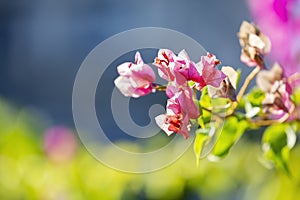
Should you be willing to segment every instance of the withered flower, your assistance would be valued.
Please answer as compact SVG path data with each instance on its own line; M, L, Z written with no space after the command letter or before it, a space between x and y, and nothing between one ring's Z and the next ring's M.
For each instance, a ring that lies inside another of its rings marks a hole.
M270 70L261 70L258 74L256 78L256 82L258 87L265 92L269 92L270 91L272 86L275 81L279 81L283 79L284 79L283 70L279 64L277 63L276 62Z
M266 93L265 99L262 101L263 107L263 113L271 114L271 118L276 119L281 118L284 114L289 113L290 108L293 106L293 102L292 102L290 97L291 93L291 88L287 80L284 76L281 66L276 62L270 70L262 70L257 76L257 83L258 87Z
M271 43L268 37L263 34L259 29L259 28L252 23L246 22L248 21L243 21L240 27L240 29L238 33L239 41L242 48L241 59L241 61L245 63L250 67L258 65L262 68L264 68L264 62L263 58L265 54L269 53L271 48Z

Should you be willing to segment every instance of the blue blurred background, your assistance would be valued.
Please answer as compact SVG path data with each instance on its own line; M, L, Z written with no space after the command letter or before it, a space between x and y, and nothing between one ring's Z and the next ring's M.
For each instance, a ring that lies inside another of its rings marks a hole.
M1 21L0 39L1 47L0 92L1 96L18 105L33 107L47 114L53 123L61 123L73 126L71 103L72 89L76 74L83 60L92 49L101 42L114 34L134 28L151 26L169 28L183 33L198 41L207 50L217 55L224 65L231 65L238 69L242 66L239 60L240 49L236 35L240 24L244 20L249 20L249 14L245 2L237 0L221 1L214 0L210 1L199 1L195 0L183 1L174 0L158 1L140 1L136 0L124 1L109 0L91 1L78 0L72 1L45 0L39 1L31 0L29 1L1 1L0 5ZM117 74L115 68L107 79L108 83L112 83L111 77L115 78ZM110 91L102 91L103 96L110 95ZM145 59L151 61L154 57Z

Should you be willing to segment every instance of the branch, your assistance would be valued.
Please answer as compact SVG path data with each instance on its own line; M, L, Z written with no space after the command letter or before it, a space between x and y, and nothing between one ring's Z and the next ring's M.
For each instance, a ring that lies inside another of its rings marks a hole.
M238 103L244 94L246 90L253 78L257 75L260 70L260 68L258 65L247 77L244 82L244 83L239 92L237 96L237 101Z
M167 86L161 85L156 85L155 88L155 90L160 91L166 91Z
M277 123L284 123L290 116L294 111L295 110L295 106L293 103L292 106L288 113L287 113L279 119L275 120L257 120L259 121L249 120L250 124L251 123L258 126L267 126Z
M250 83L256 75L257 75L261 68L258 65L247 77L244 82L244 83L241 88L237 96L237 101L233 102L231 107L227 114L225 115L227 116L231 116L234 112L237 107L239 102L243 96L246 90Z

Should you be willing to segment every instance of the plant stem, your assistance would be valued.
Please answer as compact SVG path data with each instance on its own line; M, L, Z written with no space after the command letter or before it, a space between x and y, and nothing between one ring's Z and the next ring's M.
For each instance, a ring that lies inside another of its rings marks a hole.
M246 90L253 78L257 75L261 68L258 65L247 77L244 82L244 83L241 88L237 96L237 101L233 102L231 107L228 112L226 116L228 116L232 115L234 111L237 107L239 102L243 96Z
M260 68L258 65L247 77L237 96L237 101L238 103L244 94L246 90L253 78L257 75L260 70Z
M201 107L202 109L211 113L212 113L212 109L210 108Z
M277 123L284 123L290 116L294 111L295 110L295 106L293 103L292 106L288 113L287 113L279 119L275 120L259 120L257 121L249 120L249 122L258 126L267 126Z
M196 100L197 100L197 91L194 87L193 89L193 99Z
M167 86L161 85L156 85L155 88L155 90L160 91L166 91Z

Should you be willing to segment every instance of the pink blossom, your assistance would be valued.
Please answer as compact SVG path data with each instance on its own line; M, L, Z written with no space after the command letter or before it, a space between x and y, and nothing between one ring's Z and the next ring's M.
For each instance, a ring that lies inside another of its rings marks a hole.
M174 69L174 73L180 73L187 81L202 82L201 72L197 69L196 65L189 57L186 51L184 50L183 50L178 54L177 61L179 64L175 65Z
M220 64L220 62L216 57L215 55L209 53L208 52L206 56L201 56L201 60L196 65L197 69L200 74L201 78L199 81L196 81L196 87L199 91L200 90L207 85L209 85L215 87L219 87L221 83L226 77L226 75L220 70L218 70L216 66L219 64Z
M175 97L178 101L180 105L182 110L191 118L196 119L198 116L199 118L199 110L197 106L195 104L193 100L193 93L191 88L187 86L181 85L183 86L168 86L166 92L167 96L170 98L171 98Z
M154 64L155 65L158 67L158 72L160 76L164 79L168 81L174 81L174 77L175 78L172 72L171 73L171 69L172 71L170 63L173 62L174 62L174 58L177 56L170 50L166 49L160 49L158 53L158 55L155 59Z
M182 86L178 87L172 86L168 86L167 90L167 94L169 98L167 104L167 110L166 114L159 115L155 118L156 122L161 129L165 131L167 135L170 135L175 132L175 133L182 134L185 138L189 138L190 124L190 119L195 119L199 117L199 110L193 101L192 92L191 88L187 86Z
M166 114L164 114L160 115L155 118L156 122L161 129L168 135L170 135L175 132L176 133L181 134L186 138L188 138L189 134L188 120L188 116L183 114L181 111L181 108L176 98L172 98L174 99L169 99L167 103L167 110Z
M300 71L300 0L263 0L265 1L257 0L248 0L250 10L255 21L260 27L263 32L269 36L272 43L272 49L270 53L273 59L277 61L282 65L287 76L291 76L290 75Z
M159 75L166 80L170 82L176 82L177 85L180 85L184 84L189 80L194 80L196 81L201 79L200 75L195 66L195 62L191 61L188 55L185 50L182 50L177 56L171 51L167 49L162 49L160 50L159 50L157 58L155 60L154 64L158 67Z
M186 84L187 81L193 81L196 83L197 89L201 90L205 85L211 85L217 87L219 86L221 82L226 76L219 70L216 67L220 62L215 56L209 53L205 56L202 56L200 62L196 64L192 61L190 59L188 55L184 49L176 56L171 50L163 49L158 52L158 56L155 60L154 64L158 67L160 76L170 82L174 82L178 85Z
M135 63L127 62L120 65L119 65L117 69L120 76L114 81L116 87L120 90L123 95L128 96L135 97L135 98L149 94L152 91L154 91L155 74L151 67L149 65L145 64L144 63L139 52L137 52L135 56Z
M175 96L174 98L169 99L167 103L167 110L166 114L164 114L160 115L155 118L156 122L161 129L168 135L170 135L175 132L176 133L181 134L186 138L190 137L189 136L190 126L189 121L189 117L186 113L182 112L178 99L177 100Z

